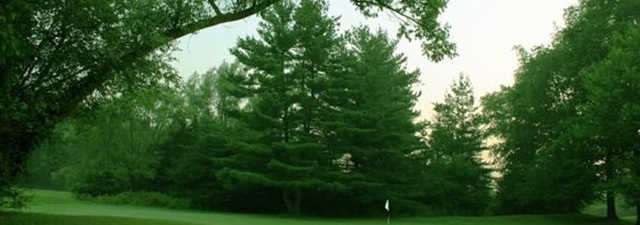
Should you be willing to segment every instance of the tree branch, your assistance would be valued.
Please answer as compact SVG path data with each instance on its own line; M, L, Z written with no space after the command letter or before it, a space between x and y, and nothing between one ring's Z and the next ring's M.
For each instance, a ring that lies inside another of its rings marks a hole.
M381 8L387 9L398 15L399 15L410 21L415 23L419 25L422 25L419 21L412 17L406 14L399 9L394 8L391 6L379 0L350 0L356 4L360 3L362 4L366 4L374 6L377 6Z
M246 9L233 13L228 13L219 15L206 19L201 20L190 24L187 24L177 29L168 32L167 36L171 38L176 39L183 36L197 31L202 29L224 23L238 20L243 19L250 16L255 14L264 9L274 4L281 0L265 0L260 3L252 6Z
M210 5L213 9L218 17L218 15L223 15L223 14L215 2L215 0L208 0L208 1Z
M215 26L220 24L238 20L251 16L281 0L264 0L246 9L233 13L222 14L206 19L201 20L166 32L162 35L169 38L165 41L133 49L122 57L116 60L122 62L129 62L126 66L121 65L113 59L103 63L101 67L91 72L85 77L69 87L69 91L59 97L58 102L64 103L57 109L51 109L53 115L57 115L61 116L69 113L75 109L86 97L90 95L103 84L114 77L117 69L124 70L137 60L149 54L158 48L168 43L181 37L205 28Z

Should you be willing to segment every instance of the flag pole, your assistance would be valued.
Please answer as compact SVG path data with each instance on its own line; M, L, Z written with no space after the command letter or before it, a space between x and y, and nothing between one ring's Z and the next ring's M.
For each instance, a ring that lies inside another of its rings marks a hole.
M384 207L387 213L387 224L389 225L390 223L390 204L389 200L386 200L385 205L385 207Z

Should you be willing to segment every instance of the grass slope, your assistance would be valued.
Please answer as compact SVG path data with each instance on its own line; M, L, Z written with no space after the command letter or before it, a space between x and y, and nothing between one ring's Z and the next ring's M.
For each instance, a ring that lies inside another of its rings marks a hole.
M386 224L385 218L359 219L335 219L300 217L290 217L192 211L186 210L175 210L143 207L107 205L74 200L68 192L45 191L39 190L33 192L33 200L29 208L21 212L12 212L0 214L0 225L91 225L131 225L135 224L145 225L149 224L162 225L276 225L286 224L315 225L328 224L381 225ZM571 225L586 224L597 225L630 224L630 222L610 223L598 217L587 215L567 215L539 216L527 215L522 216L470 217L451 217L405 218L392 219L391 224L396 225L451 225L455 224L474 225L537 225L541 224L554 225Z

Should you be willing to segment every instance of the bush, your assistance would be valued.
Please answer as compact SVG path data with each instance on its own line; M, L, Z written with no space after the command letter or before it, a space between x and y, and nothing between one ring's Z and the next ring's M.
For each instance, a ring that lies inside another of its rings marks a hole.
M71 178L67 181L69 189L74 193L81 194L85 194L96 197L101 196L115 195L124 191L127 187L125 186L126 182L112 173L108 171L88 171L90 172L75 173L80 175L71 176Z
M160 207L176 209L183 209L190 208L191 204L189 200L182 199L173 197L162 193L156 192L147 192L143 191L135 192L131 192L124 192L114 195L107 195L93 196L80 194L75 196L79 199L108 204L123 205L148 206L153 207Z
M23 193L23 190L11 185L4 183L0 182L0 210L5 209L20 209L25 207L27 202L29 201L31 197Z

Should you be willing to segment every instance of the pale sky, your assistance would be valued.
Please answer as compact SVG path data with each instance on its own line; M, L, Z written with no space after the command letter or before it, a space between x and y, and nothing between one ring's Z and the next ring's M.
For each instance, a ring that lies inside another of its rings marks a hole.
M518 67L517 56L512 47L520 45L528 49L538 45L548 45L555 30L564 25L563 19L564 9L569 6L577 4L579 0L451 0L440 21L450 24L452 40L457 44L459 56L453 59L434 63L426 59L421 53L419 42L400 41L397 52L407 55L407 68L411 70L417 68L421 71L420 84L416 90L423 92L415 109L422 111L422 118L431 118L433 103L442 101L445 92L456 77L461 73L468 75L474 88L476 98L490 92L498 90L501 85L511 85L513 81L513 72ZM173 54L176 60L173 64L182 77L186 78L195 72L201 73L225 61L230 62L234 60L228 50L234 46L237 39L249 35L255 35L259 17L253 16L246 19L206 29L178 40L178 47L183 50ZM366 19L357 12L348 0L329 0L331 15L340 16L341 30L362 24L383 29L394 35L397 27L390 16L382 14L378 19Z

